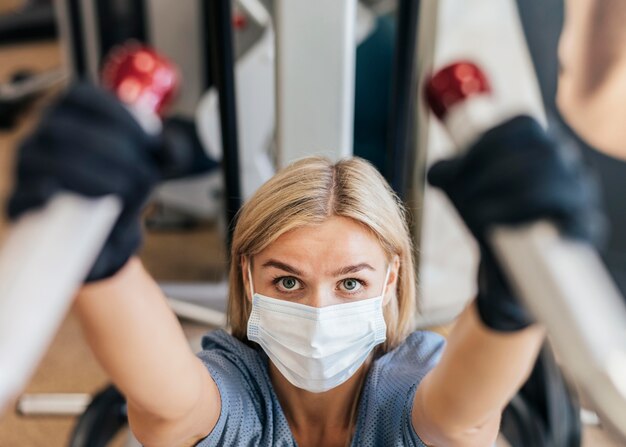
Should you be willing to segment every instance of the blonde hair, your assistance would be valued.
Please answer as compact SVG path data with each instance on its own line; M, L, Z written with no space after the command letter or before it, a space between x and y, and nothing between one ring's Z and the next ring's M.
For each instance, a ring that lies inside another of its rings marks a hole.
M250 257L258 253L286 232L307 225L322 223L331 216L349 217L367 228L377 237L390 262L396 254L400 261L395 297L385 306L384 313L387 329L387 340L379 349L386 353L402 342L412 329L416 306L416 285L412 245L404 208L385 180L375 168L364 160L357 158L347 159L334 163L323 157L308 157L295 162L279 172L262 186L240 210L232 241L228 316L233 336L247 343L247 324L252 305L246 297L241 261L243 257Z

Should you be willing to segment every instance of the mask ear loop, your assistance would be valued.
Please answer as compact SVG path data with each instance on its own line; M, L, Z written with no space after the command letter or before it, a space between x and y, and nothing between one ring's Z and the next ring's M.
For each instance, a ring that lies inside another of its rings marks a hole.
M252 280L251 269L251 262L250 258L248 258L247 263L247 269L249 285L251 296L251 300L254 296L254 289Z
M387 281L388 281L391 267L391 264L389 264L387 269L385 279L383 284L383 288L381 292L381 296L383 299L384 302L385 293L386 295Z

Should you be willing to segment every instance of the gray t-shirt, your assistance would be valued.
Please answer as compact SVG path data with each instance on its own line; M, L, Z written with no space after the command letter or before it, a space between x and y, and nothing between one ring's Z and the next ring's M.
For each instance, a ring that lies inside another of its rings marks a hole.
M297 447L271 382L268 373L268 358L262 350L255 350L220 329L205 335L202 341L203 351L197 354L205 365L218 386L222 404L220 417L212 432L196 445L201 447L218 446ZM351 446L356 447L374 446L379 447L395 446L425 447L413 429L411 419L412 406L416 388L425 375L439 360L445 339L431 332L418 331L411 334L402 345L373 362L366 378L359 405L356 431Z

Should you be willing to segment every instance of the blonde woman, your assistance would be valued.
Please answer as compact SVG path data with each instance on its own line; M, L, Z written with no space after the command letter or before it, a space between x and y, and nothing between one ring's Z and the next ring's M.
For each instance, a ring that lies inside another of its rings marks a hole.
M35 134L21 147L17 185L8 208L12 217L40 204L56 189L71 189L87 195L117 194L124 199L124 211L74 304L87 339L96 356L127 399L130 427L145 446L489 446L497 436L501 411L526 378L544 338L544 329L535 325L505 285L483 239L489 224L518 223L542 217L553 218L574 236L589 237L588 217L593 208L576 173L563 162L555 146L531 118L520 118L501 125L474 145L465 157L438 164L430 171L430 181L446 191L484 250L478 298L463 312L447 342L433 333L412 330L417 296L412 249L404 209L379 173L366 162L355 158L334 163L322 158L307 158L289 166L261 187L240 212L232 244L230 275L229 318L232 334L220 330L207 334L197 356L190 350L181 329L158 287L134 255L140 241L139 210L159 176L158 142L145 135L123 107L105 93L85 85L75 87L47 113Z

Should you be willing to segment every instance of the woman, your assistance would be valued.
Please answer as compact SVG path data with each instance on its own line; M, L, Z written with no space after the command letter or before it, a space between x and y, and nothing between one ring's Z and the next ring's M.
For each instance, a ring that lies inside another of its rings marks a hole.
M235 230L231 253L229 319L233 335L220 331L208 334L197 357L191 351L159 288L134 256L140 240L139 217L141 206L159 176L159 142L145 135L122 106L107 94L87 85L74 88L43 117L41 125L20 151L17 185L8 208L12 218L42 203L57 189L70 189L86 195L118 194L125 208L74 305L91 348L127 399L130 427L145 446L238 445L283 446L491 446L497 435L501 410L526 378L544 338L544 329L534 324L505 284L484 240L490 224L517 224L540 218L552 218L573 236L588 238L593 205L577 172L560 157L557 148L532 119L522 117L502 124L473 145L466 156L436 165L429 174L430 181L447 193L481 246L483 259L478 299L462 313L445 346L440 336L425 332L411 332L416 296L412 251L404 210L382 177L366 162L356 159L333 163L321 158L303 159L282 171L260 188L242 209Z

